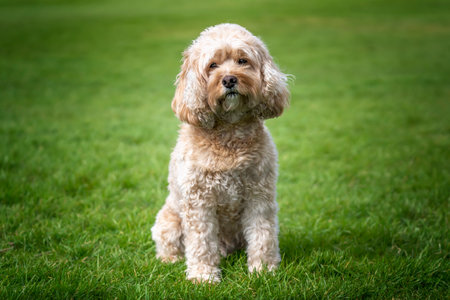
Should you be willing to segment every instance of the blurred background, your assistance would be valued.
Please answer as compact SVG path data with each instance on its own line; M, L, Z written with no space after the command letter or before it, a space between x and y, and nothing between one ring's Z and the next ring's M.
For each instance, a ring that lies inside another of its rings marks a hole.
M207 297L306 297L443 298L448 290L448 202L450 194L450 102L450 6L448 1L356 0L296 1L206 1L0 0L0 274L0 298L31 297ZM224 22L238 23L263 39L282 71L296 77L290 84L291 106L280 118L266 122L278 147L280 169L278 192L281 249L283 257L281 271L272 277L256 278L245 273L245 255L241 252L223 261L224 284L210 288L192 287L184 281L184 265L165 266L156 261L149 230L167 194L167 169L170 152L175 144L179 123L170 108L175 78L180 69L181 53L204 28Z

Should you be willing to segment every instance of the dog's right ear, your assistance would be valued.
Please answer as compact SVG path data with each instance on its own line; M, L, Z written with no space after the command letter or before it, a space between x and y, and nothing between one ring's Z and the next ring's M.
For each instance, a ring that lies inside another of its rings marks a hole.
M180 72L177 76L176 83L176 91L171 105L172 109L178 118L183 122L196 126L207 128L214 128L215 118L206 101L206 80L203 75L199 65L197 61L193 59L192 50L192 46L183 53L183 61Z

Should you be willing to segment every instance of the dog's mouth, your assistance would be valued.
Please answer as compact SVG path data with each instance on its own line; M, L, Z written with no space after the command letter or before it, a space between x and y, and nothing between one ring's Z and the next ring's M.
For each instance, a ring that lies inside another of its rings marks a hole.
M235 90L230 90L225 93L224 98L222 103L222 107L225 112L229 112L234 110L239 106L241 99L241 95Z
M230 98L239 97L240 95L237 91L233 90L231 91L230 91L225 94L225 98Z

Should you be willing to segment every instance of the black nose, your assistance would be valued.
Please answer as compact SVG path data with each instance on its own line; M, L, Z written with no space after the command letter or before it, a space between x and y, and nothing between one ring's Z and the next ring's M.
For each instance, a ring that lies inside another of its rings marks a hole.
M222 81L223 86L227 87L225 88L230 88L234 87L235 84L237 84L238 79L234 76L232 76L228 75L224 77Z

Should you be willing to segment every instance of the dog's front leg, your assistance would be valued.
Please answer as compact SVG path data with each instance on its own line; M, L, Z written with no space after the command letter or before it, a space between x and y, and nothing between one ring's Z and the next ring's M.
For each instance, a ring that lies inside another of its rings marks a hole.
M218 219L216 213L217 207L214 198L211 193L197 190L195 192L189 191L186 196L184 221L185 250L187 269L187 279L196 282L220 282L220 269L218 268L220 260L218 231L219 231Z
M250 272L260 272L264 266L271 271L278 267L280 260L278 234L277 205L275 201L275 196L266 192L255 194L248 201L243 213L242 220L244 235L247 245L247 252L248 268Z

